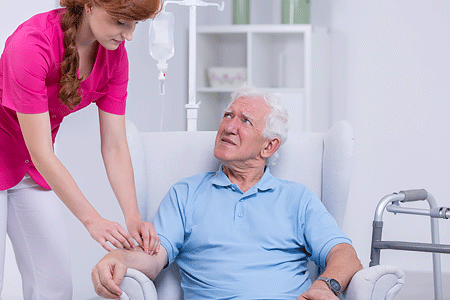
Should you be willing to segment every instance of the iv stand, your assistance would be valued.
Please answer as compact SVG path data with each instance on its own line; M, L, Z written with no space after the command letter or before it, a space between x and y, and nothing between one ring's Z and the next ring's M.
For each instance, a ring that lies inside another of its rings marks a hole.
M187 110L187 131L197 131L197 122L198 112L199 106L201 102L196 103L196 6L217 6L219 11L223 11L224 7L224 1L222 1L220 5L217 3L209 3L199 0L183 0L181 1L165 1L164 8L168 4L172 3L186 6L190 6L189 34L189 100L185 107Z

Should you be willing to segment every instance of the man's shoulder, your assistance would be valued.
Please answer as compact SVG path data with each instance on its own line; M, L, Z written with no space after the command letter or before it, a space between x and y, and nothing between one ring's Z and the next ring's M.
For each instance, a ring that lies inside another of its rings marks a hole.
M197 198L193 195L198 195L198 191L204 191L208 189L208 186L211 186L211 180L215 173L216 172L205 172L190 176L180 180L171 186L169 193L173 195L170 197L173 197L179 200L176 200L186 204Z

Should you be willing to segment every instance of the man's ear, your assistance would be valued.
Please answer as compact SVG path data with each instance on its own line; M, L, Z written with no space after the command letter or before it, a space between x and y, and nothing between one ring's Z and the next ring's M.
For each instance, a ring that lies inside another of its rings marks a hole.
M274 139L270 139L266 142L265 146L261 152L261 156L266 159L273 155L278 149L279 148L281 144L281 140L278 138L272 138Z

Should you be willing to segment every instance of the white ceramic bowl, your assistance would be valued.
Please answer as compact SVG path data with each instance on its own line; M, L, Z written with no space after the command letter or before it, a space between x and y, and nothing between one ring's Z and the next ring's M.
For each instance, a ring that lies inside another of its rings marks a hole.
M216 88L236 88L242 86L247 80L247 68L243 67L211 67L207 69L207 74L209 81L209 86Z

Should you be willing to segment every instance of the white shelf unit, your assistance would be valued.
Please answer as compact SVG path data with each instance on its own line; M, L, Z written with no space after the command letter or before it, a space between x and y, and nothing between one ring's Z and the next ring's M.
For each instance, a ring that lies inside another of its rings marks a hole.
M329 60L329 36L327 30L309 25L271 25L241 25L201 26L197 27L196 95L197 101L201 101L199 112L198 123L199 130L217 130L223 111L229 102L230 94L235 88L209 88L206 70L210 67L247 67L247 84L265 90L278 95L290 113L291 125L292 130L309 131L326 131L328 127Z

